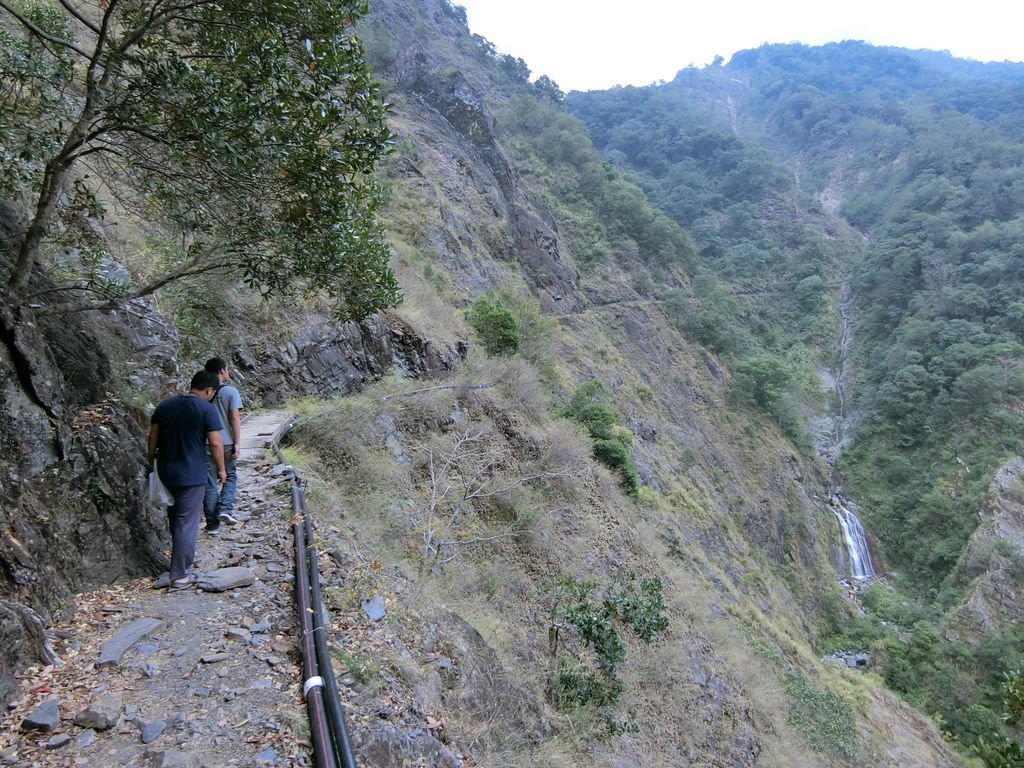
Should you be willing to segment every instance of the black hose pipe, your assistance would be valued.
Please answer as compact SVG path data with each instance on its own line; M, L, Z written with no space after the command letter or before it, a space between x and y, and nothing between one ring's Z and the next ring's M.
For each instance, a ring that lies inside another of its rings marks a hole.
M310 603L310 593L305 544L304 520L301 514L302 504L302 491L294 475L292 481L292 499L294 512L293 531L295 546L295 580L296 598L300 624L304 682L303 692L307 707L310 725L311 739L315 762L318 768L337 768L334 751L331 746L323 700L323 682L317 674L316 654L313 641L312 614Z
M306 548L309 565L309 578L312 613L314 643L319 670L324 682L325 692L325 708L334 743L336 755L342 768L357 768L350 742L340 701L340 696L333 670L326 637L326 629L323 622L324 613L320 588L317 556L314 542L312 521L306 512L304 495L299 492L305 526Z

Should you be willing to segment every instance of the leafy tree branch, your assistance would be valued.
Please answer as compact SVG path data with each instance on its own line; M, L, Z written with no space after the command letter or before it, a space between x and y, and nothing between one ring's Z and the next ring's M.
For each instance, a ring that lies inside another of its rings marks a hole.
M290 295L302 291L327 293L343 319L358 319L401 300L376 212L381 196L371 176L376 163L391 147L384 106L351 26L368 10L364 0L258 3L247 0L209 0L130 2L112 0L96 6L60 1L59 6L34 0L0 0L0 92L11 111L0 119L0 144L17 150L0 152L0 194L22 203L28 218L1 292L10 306L25 306L33 268L49 269L65 221L83 215L82 200L93 216L104 188L197 245L183 262L122 295L122 301L215 266L231 268L262 295ZM88 188L86 195L68 195L71 184ZM70 281L80 286L86 274Z

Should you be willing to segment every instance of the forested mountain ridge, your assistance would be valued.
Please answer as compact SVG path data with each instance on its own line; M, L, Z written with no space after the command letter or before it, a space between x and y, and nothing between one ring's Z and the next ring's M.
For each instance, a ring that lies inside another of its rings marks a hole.
M956 616L979 615L976 588L1000 571L1004 590L1021 589L1002 558L1020 562L1022 542L1010 532L998 547L991 537L992 508L1000 508L992 477L1021 447L1022 337L1017 318L1022 291L1020 237L1024 211L1024 139L1019 120L1024 103L1024 65L959 62L946 54L875 47L851 41L824 46L774 45L737 53L727 65L681 71L672 82L646 88L569 95L567 107L586 121L592 136L613 163L634 170L653 201L690 230L702 254L728 252L730 259L705 261L738 295L769 258L785 286L784 297L769 304L769 330L754 329L783 360L806 342L789 334L786 304L806 290L806 258L771 257L769 200L791 199L793 207L833 215L862 241L810 279L820 288L848 280L853 302L854 415L860 426L839 461L843 481L859 504L890 567L905 577L933 613L935 629L960 638L965 631L986 648L983 663L963 663L956 650L932 660L916 681L905 676L903 654L897 652L884 673L895 687L941 711L956 730L983 733L982 719L937 692L953 678L979 676L982 690L999 688L985 667L1008 671L1020 664L1020 639L1014 622L993 604L980 625L962 627ZM762 245L751 253L749 240L730 219L757 230ZM983 519L989 556L971 537ZM700 195L710 202L690 211L683 202ZM810 221L793 215L790 222L803 230ZM733 351L739 365L750 350ZM737 189L732 180L751 180Z
M677 185L657 185L602 158L550 79L530 81L526 64L469 32L464 11L446 0L379 0L357 30L389 108L394 151L377 167L390 260L405 302L359 324L338 322L321 295L266 303L234 275L200 274L120 311L4 327L0 400L2 507L3 609L26 625L24 634L6 620L10 665L25 664L33 615L8 601L28 603L46 620L71 604L75 590L115 577L140 576L159 559L159 521L142 505L138 421L180 374L214 352L229 356L250 405L287 400L302 413L287 459L302 469L333 567L328 595L334 653L345 668L355 745L361 764L516 765L951 766L963 762L926 716L964 703L897 697L873 676L821 664L826 650L873 651L880 662L901 661L835 579L847 573L843 544L828 504L829 468L804 451L806 410L828 410L814 374L835 341L837 291L861 261L859 233L816 201L818 169L795 178L779 156L733 132L749 118L739 105L745 79L704 72L721 90L692 101L700 126ZM85 253L54 238L58 270L35 270L39 288L91 259L130 283L150 259L182 243L181 232L158 215L143 220L99 191L108 208L73 220L93 248ZM879 586L862 599L892 612L891 626L922 666L939 659L933 616ZM360 606L370 593L382 596L387 620L370 625ZM115 553L101 532L138 526ZM349 625L364 627L371 644L345 644ZM986 717L999 693L983 691ZM101 531L84 548L80 532Z

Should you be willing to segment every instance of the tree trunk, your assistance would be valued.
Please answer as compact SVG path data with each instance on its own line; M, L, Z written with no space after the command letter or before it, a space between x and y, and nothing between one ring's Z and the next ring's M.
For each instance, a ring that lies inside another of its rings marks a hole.
M7 293L10 299L16 303L27 284L44 238L50 225L71 166L74 158L66 159L63 153L47 165L35 213L18 249L14 265L8 282ZM69 145L74 136L67 141Z

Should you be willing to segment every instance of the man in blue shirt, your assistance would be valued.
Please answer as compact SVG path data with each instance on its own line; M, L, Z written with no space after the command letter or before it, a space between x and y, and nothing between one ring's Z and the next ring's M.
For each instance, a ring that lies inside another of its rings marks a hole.
M174 498L174 504L167 509L172 542L170 585L172 589L186 588L193 582L188 570L193 563L207 477L206 456L210 455L216 468L218 480L223 483L226 477L220 431L223 426L217 410L209 401L214 395L218 384L217 375L201 370L192 377L189 393L174 396L159 403L152 416L148 442L148 464L153 467L154 459L158 459L157 470L161 480Z

